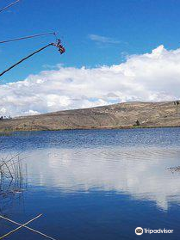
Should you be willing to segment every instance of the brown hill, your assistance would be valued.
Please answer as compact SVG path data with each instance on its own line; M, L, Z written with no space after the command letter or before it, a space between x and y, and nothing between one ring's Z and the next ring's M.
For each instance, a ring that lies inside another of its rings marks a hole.
M94 108L71 110L57 112L51 113L32 116L22 117L6 120L0 120L0 132L9 131L26 131L49 130L78 129L87 129L118 128L146 127L175 127L180 126L180 104L179 100L174 102L158 102L154 103L148 102L134 102L115 104L107 106L98 107Z

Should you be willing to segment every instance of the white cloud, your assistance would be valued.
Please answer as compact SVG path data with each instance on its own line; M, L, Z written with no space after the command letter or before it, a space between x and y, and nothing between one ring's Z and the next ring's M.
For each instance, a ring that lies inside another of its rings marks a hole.
M44 71L36 75L30 75L23 81L9 83L0 86L0 115L11 115L13 116L56 111L67 109L81 108L104 105L124 101L158 101L180 99L180 49L168 51L163 46L159 46L150 53L139 55L135 55L129 56L126 62L118 65L104 66L89 69L84 67L80 68L58 66L58 70L52 70Z
M98 35L94 34L89 34L88 38L89 36L89 40L90 38L93 42L94 41L98 43L103 43L114 44L118 44L121 42L112 38Z

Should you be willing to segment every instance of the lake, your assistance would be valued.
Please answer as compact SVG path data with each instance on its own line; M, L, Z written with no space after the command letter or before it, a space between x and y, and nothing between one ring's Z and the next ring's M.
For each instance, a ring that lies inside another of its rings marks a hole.
M1 214L23 224L42 212L43 216L33 222L29 226L57 239L64 240L95 240L154 239L179 239L180 233L180 172L176 167L180 166L180 128L162 128L159 129L100 130L75 130L51 132L27 132L15 133L9 136L0 136L1 157L19 153L22 158L26 157L22 162L27 170L23 191L17 193L7 201L1 198L0 207ZM9 239L24 239L29 240L46 239L41 236L26 229L22 229L16 233L12 234ZM140 227L148 229L171 229L174 233L160 234L143 233L140 237L135 234L135 227ZM0 219L0 236L17 227L17 226Z

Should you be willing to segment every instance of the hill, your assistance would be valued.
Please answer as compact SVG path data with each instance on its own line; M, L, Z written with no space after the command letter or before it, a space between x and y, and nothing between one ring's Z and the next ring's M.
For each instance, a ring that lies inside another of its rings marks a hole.
M107 129L122 128L145 127L180 127L180 104L179 100L174 102L134 102L122 103L99 107L83 109L61 111L52 113L30 116L14 118L15 119L6 119L0 120L0 132L9 131L27 131L50 130L79 129Z

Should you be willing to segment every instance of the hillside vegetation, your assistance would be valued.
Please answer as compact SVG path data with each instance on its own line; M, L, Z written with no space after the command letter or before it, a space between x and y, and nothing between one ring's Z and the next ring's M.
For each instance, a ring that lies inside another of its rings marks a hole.
M79 129L101 129L122 128L145 127L176 127L180 126L180 105L178 100L174 102L158 102L154 103L150 102L134 102L122 103L99 107L93 108L72 110L62 111L51 113L32 116L13 118L15 119L8 119L0 120L0 132L9 131L26 131L49 130Z

